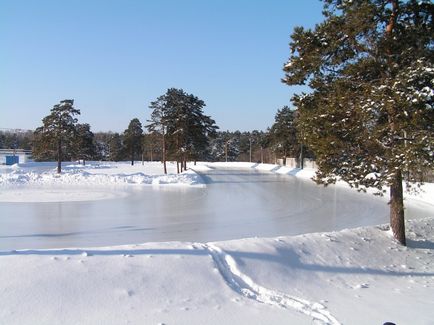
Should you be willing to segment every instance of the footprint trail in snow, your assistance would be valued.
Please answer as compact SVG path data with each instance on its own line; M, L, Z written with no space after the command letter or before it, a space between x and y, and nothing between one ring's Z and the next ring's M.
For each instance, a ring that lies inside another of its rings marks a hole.
M291 296L287 294L265 288L256 283L247 275L242 273L239 269L234 258L215 245L209 243L207 244L198 244L192 245L196 248L202 248L207 251L212 258L217 268L224 279L231 288L236 292L246 297L265 304L276 306L283 308L292 308L309 316L319 323L333 325L340 325L339 321L326 310L326 307L318 303L313 303L304 299Z

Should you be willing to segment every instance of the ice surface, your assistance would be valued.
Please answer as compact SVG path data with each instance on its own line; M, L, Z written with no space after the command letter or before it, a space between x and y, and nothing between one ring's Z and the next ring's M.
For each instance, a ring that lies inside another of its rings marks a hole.
M0 191L0 196L18 197L18 202L0 202L0 249L100 246L158 241L215 241L259 236L267 237L329 231L388 222L388 207L386 199L356 192L343 186L317 186L300 172L296 176L275 174L285 170L274 165L261 166L262 172L252 168L236 169L218 169L215 163L206 167L194 166L207 187L177 186L144 186L126 183L89 186L74 184L23 185L4 188ZM406 213L408 217L424 217L433 216L434 206L418 201L408 201ZM94 200L99 194L102 200Z

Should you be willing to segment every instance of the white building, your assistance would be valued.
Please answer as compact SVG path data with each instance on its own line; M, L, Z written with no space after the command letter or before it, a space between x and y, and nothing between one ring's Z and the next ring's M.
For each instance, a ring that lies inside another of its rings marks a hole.
M31 151L29 150L17 149L0 149L0 164L5 165L12 165L16 163L25 163L29 160L31 156Z

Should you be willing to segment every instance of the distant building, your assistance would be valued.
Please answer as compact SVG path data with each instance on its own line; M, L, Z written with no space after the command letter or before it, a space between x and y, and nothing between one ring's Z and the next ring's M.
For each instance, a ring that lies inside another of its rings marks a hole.
M26 163L31 157L31 151L29 150L17 149L0 149L0 164L5 165L12 165L18 163Z

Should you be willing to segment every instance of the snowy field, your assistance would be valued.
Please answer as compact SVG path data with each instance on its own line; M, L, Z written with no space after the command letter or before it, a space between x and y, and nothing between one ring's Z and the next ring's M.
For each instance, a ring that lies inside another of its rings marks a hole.
M234 324L382 324L387 321L399 324L434 324L434 214L426 218L407 221L408 248L395 243L385 226L373 226L330 232L268 238L252 238L214 242L166 242L92 248L0 250L0 324ZM150 186L154 187L181 186L206 187L206 182L193 171L176 176L176 165L169 165L170 176L161 176L162 166L158 163L131 166L126 163L112 164L93 163L87 167L64 164L64 173L56 176L54 164L44 164L4 167L0 171L0 201L21 203L35 201L49 202L91 200L108 200L121 194L124 187ZM313 175L312 171L291 170L273 165L244 164L215 164L190 166L198 172L220 167L253 168L307 179ZM426 184L424 193L416 199L408 196L407 202L418 201L433 205L433 184Z

